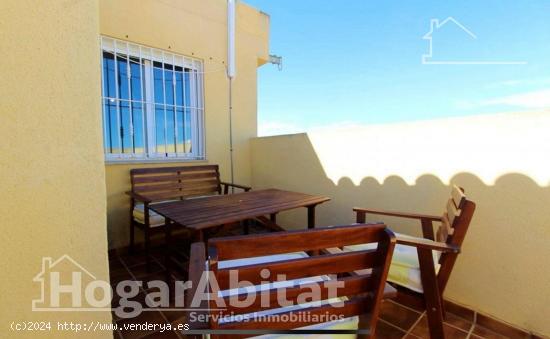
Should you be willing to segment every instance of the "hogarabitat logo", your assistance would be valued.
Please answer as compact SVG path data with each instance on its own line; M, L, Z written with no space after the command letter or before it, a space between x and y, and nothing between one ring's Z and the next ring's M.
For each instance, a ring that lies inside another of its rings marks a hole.
M172 289L162 280L143 281L129 280L121 281L112 287L109 282L101 280L68 255L64 255L54 261L50 256L42 258L41 272L33 278L33 282L40 284L40 297L32 301L32 311L43 312L114 311L117 316L123 318L133 318L145 311L193 311L200 308L204 301L214 302L215 310L224 310L229 305L233 308L245 308L253 304L260 297L262 307L272 308L274 303L261 292L273 282L268 280L255 285L248 281L239 281L237 270L230 270L229 275L229 289L221 292L213 272L205 272L197 284L196 293L192 296L187 309L184 296L192 286L191 281L175 281ZM344 282L327 277L316 282L307 281L308 289L297 297L298 303L308 303L308 301L324 299L334 307L340 307L344 305L338 297L338 289L344 287ZM293 302L286 299L285 288L279 288L276 296L279 307L293 306ZM328 291L328 298L321 298L321 283ZM286 276L279 274L275 282L286 282ZM269 272L262 272L262 277L269 276ZM172 290L174 303L170 303ZM289 284L288 289L298 285Z
M475 48L483 46L475 43L478 39L477 35L459 21L452 17L448 17L442 20L433 17L430 21L429 31L421 38L428 41L428 49L427 53L422 55L422 64L427 65L526 65L526 61L487 59L476 55ZM467 39L468 43L461 45L456 41L455 45L460 47L461 52L469 51L473 54L466 58L455 50L456 56L451 51L451 55L441 56L438 54L442 52L438 47L440 43L450 38L444 34L446 29L456 29Z

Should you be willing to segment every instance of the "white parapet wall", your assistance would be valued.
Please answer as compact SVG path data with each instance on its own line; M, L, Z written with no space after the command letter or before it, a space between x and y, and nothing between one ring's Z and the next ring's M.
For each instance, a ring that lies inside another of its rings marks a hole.
M546 262L550 255L550 211L550 112L496 114L382 125L343 125L314 129L306 134L256 138L252 142L252 171L254 188L273 187L330 196L332 201L318 208L318 226L354 222L352 207L357 206L442 214L452 183L461 186L478 207L445 295L447 298L525 329L549 335L550 299L550 267ZM383 221L396 231L420 235L420 227L413 222L381 217L371 217L370 221ZM283 213L277 221L290 228L299 228L306 225L305 211Z

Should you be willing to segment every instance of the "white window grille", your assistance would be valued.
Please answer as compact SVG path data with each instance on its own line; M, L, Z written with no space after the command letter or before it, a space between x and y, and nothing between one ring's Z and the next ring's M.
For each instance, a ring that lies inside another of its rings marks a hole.
M133 161L168 159L199 160L204 158L204 119L203 66L200 60L124 41L101 36L102 84L102 97L105 157L107 161Z

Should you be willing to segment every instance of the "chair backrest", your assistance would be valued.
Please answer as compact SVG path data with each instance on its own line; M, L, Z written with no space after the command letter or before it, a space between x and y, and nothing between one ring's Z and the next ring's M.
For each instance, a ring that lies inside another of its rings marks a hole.
M130 172L132 191L140 194L154 201L184 199L193 196L207 195L216 193L221 194L220 178L218 165L200 165L202 166L169 167L147 168L132 169Z
M212 290L214 297L220 291L225 291L233 287L230 283L230 272L238 274L239 281L247 281L255 285L281 280L281 275L285 275L283 280L294 281L294 285L285 288L284 295L288 303L281 305L277 297L281 291L280 285L269 285L269 290L257 294L255 300L247 306L232 305L231 296L223 296L226 308L215 312L218 317L211 317L211 329L258 329L283 330L298 328L328 321L326 316L345 318L363 314L362 319L369 319L359 323L362 330L368 327L371 337L374 333L378 314L395 242L395 235L383 224L339 226L307 230L282 232L269 234L220 238L210 240L208 246L209 257L208 264L209 269L217 279L218 291ZM324 249L364 243L377 243L374 249L354 252L308 256L304 252L312 251L316 252ZM252 314L259 311L278 312L279 321L267 321L263 318L254 317L244 321L230 321L218 322L220 316ZM253 260L238 260L238 266L221 265L229 260L296 253L302 253L304 257L255 264ZM308 293L307 302L319 301L321 303L286 312L281 306L304 305L304 293ZM371 273L357 276L345 273L371 268ZM329 298L340 298L337 305L322 303ZM210 309L216 309L218 305L215 300L211 300ZM325 321L314 320L316 315L325 315ZM314 277L322 277L316 283ZM269 296L268 301L264 301L265 295ZM304 277L308 282L302 285ZM336 294L328 294L335 290ZM298 317L290 317L290 313Z
M447 201L446 209L443 215L443 221L436 234L436 240L461 247L465 237L476 207L475 203L467 198L463 189L453 184L450 200ZM441 266L438 276L438 281L441 291L443 291L448 280L453 267L456 260L457 254L444 253L441 257L439 262Z

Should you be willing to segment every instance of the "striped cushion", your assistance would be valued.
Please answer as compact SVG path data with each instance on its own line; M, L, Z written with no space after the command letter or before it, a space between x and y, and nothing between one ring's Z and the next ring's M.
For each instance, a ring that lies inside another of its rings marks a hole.
M418 259L417 251L415 247L398 244L395 246L391 265L389 271L387 280L394 283L420 293L424 292L423 291L420 273L420 267ZM361 244L343 247L345 251L356 251L376 248L376 244ZM437 251L432 251L433 255L436 273L437 273L440 267L439 263L438 263L441 252ZM403 234L395 233L396 237L401 238L416 238Z
M157 227L165 225L165 218L150 209L149 212L150 223L150 227ZM135 206L132 214L135 221L139 223L144 224L145 219L144 212L144 204L135 204ZM199 199L211 196L212 195L204 195L200 196L189 197L185 200ZM156 204L175 201L180 201L178 200L166 200L164 201L158 201L151 203L150 202L150 206Z
M218 268L229 268L244 265L258 264L293 259L304 258L309 256L304 252L291 253L267 256L221 261L218 264ZM358 330L358 316L348 318L308 326L301 329L325 329L330 330L341 329ZM298 284L302 284L320 281L328 280L329 276L318 276L279 282L275 282L268 284L263 284L252 287L255 291L260 291L276 287L289 287ZM274 309L241 315L244 317L251 317L259 315L270 315L308 307L313 305L318 306L320 302L315 302ZM263 335L255 338L294 338L307 337L301 335ZM224 296L233 295L239 292L243 293L246 289L232 289L218 292L220 296ZM355 338L355 335L339 335L333 337L342 338ZM324 301L323 303L335 302L341 300L336 300ZM332 336L323 334L323 338ZM231 322L231 316L226 321ZM307 338L317 337L308 335ZM222 319L220 323L224 322Z

